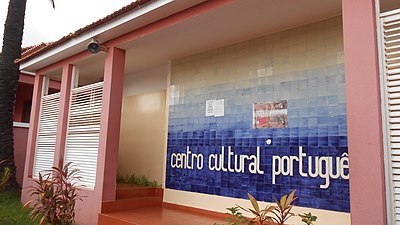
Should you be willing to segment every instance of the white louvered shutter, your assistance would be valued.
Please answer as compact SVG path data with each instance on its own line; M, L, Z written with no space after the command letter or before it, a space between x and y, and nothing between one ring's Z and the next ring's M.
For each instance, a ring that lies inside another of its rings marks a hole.
M69 117L69 123L68 127L66 148L65 155L65 163L71 162L73 167L79 169L82 181L77 183L88 188L94 188L96 179L96 174L99 138L100 122L102 102L103 82L93 84L72 89L71 96L71 103Z
M60 93L57 93L49 95L43 96L41 100L41 107L39 121L39 126L36 147L34 164L33 177L38 179L38 174L52 169L53 165L55 148L58 116L59 110L60 97Z
M383 56L382 60L384 76L383 82L384 89L387 135L388 139L387 146L388 158L386 167L388 170L388 178L389 187L388 200L390 203L390 216L392 220L391 224L400 225L400 10L393 11L381 14L381 39Z

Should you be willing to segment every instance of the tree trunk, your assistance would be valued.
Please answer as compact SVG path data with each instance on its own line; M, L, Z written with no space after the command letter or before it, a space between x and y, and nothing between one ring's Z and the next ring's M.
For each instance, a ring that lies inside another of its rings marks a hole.
M8 13L5 25L3 40L2 52L0 56L0 161L6 160L5 166L10 168L14 172L10 179L8 189L15 189L19 187L17 183L15 174L16 170L14 159L13 136L13 115L14 105L20 72L19 69L19 65L14 63L14 60L21 57L21 50L26 4L26 0L10 0L8 9ZM0 165L0 171L4 170Z

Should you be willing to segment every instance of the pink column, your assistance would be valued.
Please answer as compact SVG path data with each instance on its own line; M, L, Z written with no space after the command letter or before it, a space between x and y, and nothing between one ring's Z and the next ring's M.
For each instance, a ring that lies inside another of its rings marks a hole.
M71 88L73 65L69 64L65 64L63 67L60 94L60 101L58 117L57 128L56 141L54 157L54 161L53 165L60 168L63 166L66 141L68 122L69 107L71 91Z
M28 135L27 147L27 151L25 163L24 179L32 176L33 170L33 165L35 152L37 135L39 122L40 106L42 94L43 84L43 80L44 76L39 74L35 76L33 93L30 120L30 125Z
M43 84L43 75L37 74L34 80L34 86L32 100L29 131L28 134L26 155L24 171L23 180L23 189L21 197L22 202L26 202L29 198L29 193L27 193L25 188L31 185L30 179L31 179L33 171L33 167L36 145L37 135L39 122L40 106L42 94Z
M115 200L116 182L118 159L120 125L122 101L123 95L123 84L125 60L125 51L114 47L108 50L105 62L104 73L104 82L102 108L100 126L100 136L96 186L98 187L102 186L102 200Z
M345 67L346 79L348 142L349 147L350 173L350 189L351 221L352 225L360 225L371 224L382 225L386 224L386 206L385 191L384 162L380 98L380 88L377 43L375 8L375 0L342 0L343 13L344 39Z

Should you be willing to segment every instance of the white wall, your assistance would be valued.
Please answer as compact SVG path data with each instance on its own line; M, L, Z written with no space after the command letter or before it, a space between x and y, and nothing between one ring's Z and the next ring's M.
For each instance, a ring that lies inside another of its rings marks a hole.
M124 97L154 92L167 89L167 71L168 67L166 66L162 66L137 73L125 76L124 83Z
M252 208L249 200L225 197L191 192L180 191L169 189L164 189L164 202L165 202L193 207L208 210L225 213L227 212L226 208L232 207L236 205L239 205L246 208ZM310 212L318 217L316 224L325 225L345 225L350 224L350 213L345 213L301 207L294 207L292 210L293 213L299 214L308 213ZM294 217L288 220L287 224L301 225L305 224L301 222L300 217ZM259 202L261 208L273 203ZM250 214L244 213L247 216L251 216Z
M167 74L166 67L159 67L154 69L149 70L139 73L126 76L124 86L124 95L122 111L118 171L118 175L128 175L132 174L148 176L149 179L157 181L157 183L162 184L164 175L165 148L164 150L167 132L165 125Z

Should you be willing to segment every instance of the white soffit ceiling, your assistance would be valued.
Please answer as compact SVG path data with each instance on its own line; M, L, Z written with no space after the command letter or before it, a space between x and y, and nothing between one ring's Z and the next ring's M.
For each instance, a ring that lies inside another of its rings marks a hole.
M266 34L275 32L330 18L341 14L341 0L278 0L237 0L230 3L171 26L118 46L119 47L127 50L125 74L130 74L167 63L169 60L205 51L260 36ZM102 74L102 67L97 66L102 63L102 57L90 57L76 63L81 64L81 75L93 76L95 74ZM137 25L137 21L132 21L126 25L111 30L98 36L102 43L103 42L115 37ZM37 69L49 61L31 66L30 69ZM83 52L87 45L73 46ZM58 54L59 58L65 57L69 54L68 50L63 54ZM202 1L189 0L191 4Z
M281 0L277 1L273 0L238 0L172 26L128 43L118 46L127 50L126 73L132 73L163 64L169 60L205 51L260 36L266 34L287 29L337 16L341 14L341 0L321 0L317 1L313 0Z

